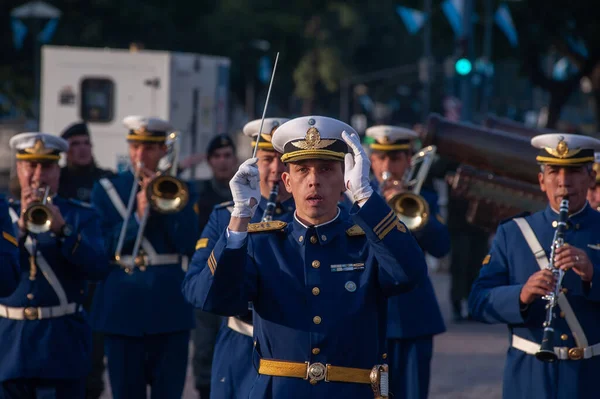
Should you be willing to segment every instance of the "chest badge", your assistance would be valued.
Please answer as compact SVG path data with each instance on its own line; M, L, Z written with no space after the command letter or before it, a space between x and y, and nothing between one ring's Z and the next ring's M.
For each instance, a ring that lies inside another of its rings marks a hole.
M355 292L357 288L356 283L353 282L353 281L349 281L345 283L345 289L350 292Z

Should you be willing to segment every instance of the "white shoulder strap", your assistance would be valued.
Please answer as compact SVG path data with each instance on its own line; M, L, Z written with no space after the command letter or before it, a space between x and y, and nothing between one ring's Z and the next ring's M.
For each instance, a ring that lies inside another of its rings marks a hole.
M13 223L17 223L19 219L19 217L16 212L13 208L9 207L9 214Z
M126 216L127 209L126 208L118 194L114 186L111 181L106 178L100 178L99 182L105 190L114 207L124 220Z
M540 269L545 269L549 263L549 261L540 243L528 222L523 218L516 218L514 220L521 231L524 237L535 257ZM589 346L586 336L572 308L565 295L561 292L558 297L558 303L565 315L565 319L569 327L578 346L579 347L585 347Z
M59 280L51 267L48 263L43 256L40 251L37 251L36 256L36 264L41 269L42 273L56 294L59 300L60 306L67 306L68 302L66 293ZM33 244L32 240L30 236L28 236L25 242L25 247L31 256L33 253Z
M101 178L99 182L105 190L107 194L113 205L122 218L125 219L127 215L127 209L121 199L116 189L110 180L106 178ZM158 254L150 242L144 237L142 241L141 245L145 252L150 256L155 256Z

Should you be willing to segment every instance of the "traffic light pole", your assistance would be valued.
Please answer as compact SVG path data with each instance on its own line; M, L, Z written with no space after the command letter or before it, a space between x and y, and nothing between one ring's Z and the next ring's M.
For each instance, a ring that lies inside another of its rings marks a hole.
M483 57L487 63L487 67L492 64L492 37L494 20L493 19L493 7L492 0L485 0L485 21L483 47ZM483 97L481 103L481 111L484 115L488 112L490 99L492 90L492 81L493 77L486 73L484 78Z
M464 0L463 19L463 35L462 40L466 45L466 58L473 64L473 51L472 28L473 5L473 0ZM461 78L461 99L462 105L461 120L466 121L470 121L472 118L472 107L471 103L472 93L471 74L469 73Z

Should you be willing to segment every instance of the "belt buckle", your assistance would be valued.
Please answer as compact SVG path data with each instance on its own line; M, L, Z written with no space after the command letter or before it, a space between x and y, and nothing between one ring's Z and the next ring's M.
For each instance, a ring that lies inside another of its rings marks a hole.
M584 353L583 348L575 347L574 348L570 348L568 351L568 358L571 360L579 360L583 359Z
M319 362L310 364L307 360L307 369L306 378L313 385L317 384L320 381L325 380L327 383L327 369L325 365Z
M25 319L33 321L33 320L37 320L39 315L38 309L34 307L28 307L23 310L23 314Z
M380 364L374 366L371 370L369 377L370 378L371 386L375 399L384 399L389 397L389 383L388 376L389 368L387 364Z
M134 260L134 265L140 269L140 271L144 272L149 263L149 259L147 255L143 249L140 249L139 253L137 256Z

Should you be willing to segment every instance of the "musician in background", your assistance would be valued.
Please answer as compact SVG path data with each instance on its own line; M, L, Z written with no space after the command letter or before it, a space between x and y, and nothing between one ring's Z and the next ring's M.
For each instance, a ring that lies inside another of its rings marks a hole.
M207 180L201 180L195 183L196 187L198 200L195 206L195 210L198 215L199 232L203 231L209 221L209 217L215 205L222 203L226 203L232 199L229 182L235 173L237 165L236 147L234 142L228 135L222 134L214 137L207 146L206 158L212 172L212 178ZM196 326L192 333L192 339L194 343L194 352L192 362L195 381L195 386L199 393L201 399L209 399L211 388L211 374L215 341L222 322L222 317L195 308L195 316Z
M388 302L388 321L387 330L390 373L390 391L395 398L424 399L428 396L430 373L430 366L433 353L433 336L445 332L446 329L431 281L428 277L423 283L409 293L391 297ZM370 185L385 198L406 191L402 184L403 177L410 166L414 141L418 138L418 134L412 130L394 126L380 125L366 129L366 136L369 140L371 167L373 178ZM444 256L450 251L450 240L448 231L439 213L437 193L422 188L419 194L426 200L429 207L429 220L421 229L412 232L422 249L438 259Z
M9 209L8 202L4 196L0 196L0 228L2 231L2 238L0 241L0 297L5 297L11 294L17 286L20 268L19 265L19 253L17 239L14 231L14 227L9 214Z
M105 334L105 350L112 394L115 399L129 399L146 398L146 385L151 385L153 398L178 398L182 395L187 368L190 331L194 326L193 308L185 301L180 289L188 259L192 254L199 235L191 197L184 208L174 213L163 213L150 207L147 194L148 186L156 176L159 162L167 153L166 139L173 126L164 120L130 115L123 120L128 130L129 155L133 171L125 171L111 178L100 179L93 188L92 201L100 215L107 251L116 261L108 278L97 286L92 315L92 326ZM134 244L145 221L140 255L131 260ZM132 215L126 214L132 190L135 190ZM123 240L121 256L116 260L121 236ZM122 234L124 223L126 228Z
M3 238L18 246L20 263L17 288L11 294L0 299L0 396L4 399L31 398L84 399L85 380L91 366L92 335L82 305L86 296L86 280L101 280L108 274L108 259L105 253L98 216L90 206L76 200L63 198L57 195L60 170L58 163L60 153L67 150L68 142L56 136L43 133L22 133L11 138L10 145L16 152L16 169L21 189L21 199L12 203L10 211L14 233L4 230ZM29 207L46 197L44 216L49 223L30 224Z
M69 148L66 154L66 165L61 170L60 180L58 194L65 198L73 198L85 202L90 202L92 189L95 182L102 177L108 177L113 175L112 171L100 168L95 163L92 151L92 146L90 134L86 123L81 122L70 125L66 128L60 136L69 143Z
M216 399L233 399L247 397L257 374L252 362L253 338L252 312L248 311L240 316L227 318L219 333L215 347L210 397ZM280 176L287 169L280 159L282 155L275 151L271 143L271 138L277 127L288 120L283 118L265 118L261 136L257 139L261 120L255 120L246 124L242 130L245 135L253 138L252 147L256 146L259 139L257 152L261 198L251 222L259 222L266 216L276 220L290 220L295 208L291 194L286 191ZM193 302L195 289L198 282L193 276L198 274L197 265L205 266L215 245L228 226L234 205L233 201L229 201L215 207L196 247L193 265L190 269L183 284L183 293L196 306L202 305ZM267 215L268 203L271 199L274 186L277 191L274 203Z
M289 171L282 174L285 187L293 196L297 208L290 223L279 221L250 224L260 200L258 159L252 158L242 164L231 182L234 204L228 228L223 231L204 265L199 257L193 258L194 274L188 276L188 283L195 280L191 301L209 311L230 316L246 311L249 301L253 301L254 347L254 364L259 374L253 383L249 398L362 398L387 394L387 385L381 383L380 372L386 369L385 337L387 297L411 290L426 278L427 270L423 254L412 236L381 197L374 193L369 183L370 163L353 128L338 120L320 116L310 116L292 119L280 126L272 137L273 148L283 154L281 160L289 165ZM354 203L350 212L338 206L340 195L349 189Z
M469 306L472 317L481 322L507 324L511 336L503 381L503 397L507 399L557 399L590 399L599 397L596 384L600 364L600 213L593 211L586 199L587 192L595 183L596 174L592 167L594 160L594 150L600 149L600 141L591 137L562 134L538 135L531 140L533 146L540 149L537 159L542 171L538 175L540 188L549 199L546 209L527 216L520 216L504 222L498 227L490 252L484 259L480 274L474 284L469 300ZM540 349L546 315L546 301L542 297L554 290L557 282L552 272L547 269L557 223L560 203L567 196L569 201L567 227L564 239L565 245L556 250L554 265L565 271L558 307L553 310L554 318L550 326L554 331L554 340L550 343L559 359L553 363L542 362L534 356Z
M600 162L596 161L594 164L593 168L596 173L595 183L594 187L588 190L587 198L590 205L594 210L600 211ZM600 153L597 153L595 156L597 160Z

